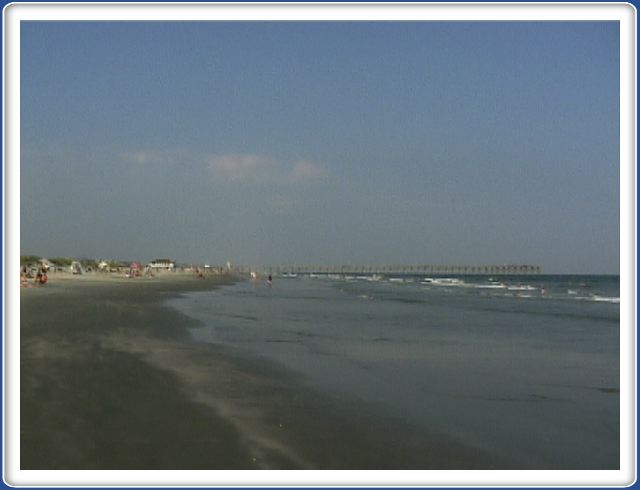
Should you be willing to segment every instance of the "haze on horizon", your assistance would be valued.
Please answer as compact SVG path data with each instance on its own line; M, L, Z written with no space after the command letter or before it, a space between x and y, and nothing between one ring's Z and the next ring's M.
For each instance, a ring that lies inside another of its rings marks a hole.
M619 29L616 22L387 22L383 23L271 22L21 22L21 160L20 249L22 254L149 260L165 256L182 262L260 264L534 264L556 273L618 273L620 268Z

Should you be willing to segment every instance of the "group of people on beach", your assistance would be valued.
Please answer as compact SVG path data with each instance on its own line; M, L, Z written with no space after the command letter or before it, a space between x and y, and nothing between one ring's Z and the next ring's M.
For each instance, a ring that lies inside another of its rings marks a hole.
M28 282L31 275L29 271L25 265L21 270L20 279L20 284L21 288L27 288L37 286L44 285L48 282L47 267L43 265L38 269L32 284Z

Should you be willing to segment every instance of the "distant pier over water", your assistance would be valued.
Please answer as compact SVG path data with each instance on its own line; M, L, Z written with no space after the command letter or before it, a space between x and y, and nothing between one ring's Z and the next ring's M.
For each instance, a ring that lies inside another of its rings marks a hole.
M540 266L523 264L510 264L508 265L308 265L264 266L257 267L243 266L237 266L236 270L242 273L248 273L255 270L262 271L272 274L327 274L360 275L367 274L394 275L418 275L422 274L447 275L533 275L542 273Z

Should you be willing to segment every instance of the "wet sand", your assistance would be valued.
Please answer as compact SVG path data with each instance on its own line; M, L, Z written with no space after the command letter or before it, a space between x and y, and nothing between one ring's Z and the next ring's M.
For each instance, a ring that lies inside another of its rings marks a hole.
M195 321L163 305L163 301L182 292L214 288L232 279L212 276L203 280L190 276L133 280L119 279L64 278L53 275L45 287L21 290L21 377L20 381L21 411L21 469L433 469L510 468L513 464L469 447L442 434L428 433L403 421L386 417L373 405L356 400L329 396L307 387L303 379L270 362L222 346L193 342L188 331Z

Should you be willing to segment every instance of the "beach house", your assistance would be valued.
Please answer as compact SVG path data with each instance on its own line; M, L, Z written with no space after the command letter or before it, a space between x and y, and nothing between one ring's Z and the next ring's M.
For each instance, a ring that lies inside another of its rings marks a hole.
M162 270L163 271L175 271L175 261L168 259L156 259L151 262L147 265L153 270L158 271Z

